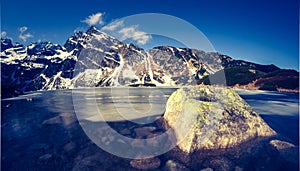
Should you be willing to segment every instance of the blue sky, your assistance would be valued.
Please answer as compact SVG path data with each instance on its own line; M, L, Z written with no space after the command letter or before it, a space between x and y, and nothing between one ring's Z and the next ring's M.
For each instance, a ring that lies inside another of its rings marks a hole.
M26 44L38 41L50 41L54 43L64 44L67 38L73 34L74 30L86 30L90 26L83 21L92 15L101 13L100 20L94 25L99 28L108 23L130 15L142 13L162 13L178 17L190 23L202 31L218 52L223 53L237 59L241 59L263 64L274 64L283 68L290 68L299 70L299 55L298 51L299 47L299 2L295 0L275 0L271 1L267 0L247 0L243 1L239 0L186 0L182 1L166 0L124 0L120 1L88 0L74 0L70 1L62 0L45 0L41 1L31 0L1 0L1 32L2 36L13 38L14 42L18 42ZM156 45L150 40L148 46ZM162 29L159 24L155 28ZM99 21L103 21L100 25ZM137 27L135 31L139 31ZM163 38L161 42L165 42Z

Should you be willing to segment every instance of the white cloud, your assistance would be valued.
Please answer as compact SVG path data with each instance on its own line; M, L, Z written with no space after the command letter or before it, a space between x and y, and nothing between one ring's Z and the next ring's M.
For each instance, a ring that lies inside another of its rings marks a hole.
M23 33L24 32L28 30L28 27L24 26L23 26L19 28L19 32Z
M8 32L2 31L1 33L1 37L6 37L7 33Z
M138 44L145 45L151 38L151 36L144 32L138 30L138 26L129 26L131 27L126 27L121 29L119 32L121 35L121 41L123 41L127 39L132 39L136 41L137 41Z
M21 34L20 33L19 38L25 42L26 42L28 38L33 38L33 35L29 33L25 33L27 34Z
M137 42L137 44L144 45L151 39L151 36L149 35L145 32L139 30L138 25L136 25L126 26L123 20L116 20L104 26L100 29L103 31L117 38L122 41L129 39L133 40Z
M104 23L103 18L102 20L103 14L104 13L99 13L101 12L94 14L93 14L87 17L85 20L81 21L82 22L86 23L91 26L94 25L98 24L103 25Z
M28 29L28 27L24 26L19 28L19 33L20 31L19 37L22 41L26 42L28 38L33 38L33 35L29 33L23 33L26 32Z
M74 33L80 32L84 32L85 28L83 27L78 27L74 29L73 32Z
M115 31L116 29L124 26L124 22L121 20L117 21L119 20L115 21L101 28L101 30L106 31Z

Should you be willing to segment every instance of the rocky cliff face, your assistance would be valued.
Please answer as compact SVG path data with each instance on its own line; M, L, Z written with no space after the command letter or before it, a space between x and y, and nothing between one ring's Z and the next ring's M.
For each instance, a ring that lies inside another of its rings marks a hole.
M197 80L201 79L203 76L208 75L227 67L238 66L243 66L251 68L274 70L279 69L274 66L264 66L244 61L234 60L228 56L213 52L204 52L200 50L184 48L178 48L166 46L158 47L148 50L142 49L132 44L125 44L114 38L98 30L92 26L86 33L80 32L76 33L67 40L64 46L48 42L32 43L28 46L24 46L18 43L14 44L8 39L1 39L1 77L2 91L10 93L37 90L48 90L78 87L113 86L144 85L169 86L196 84Z

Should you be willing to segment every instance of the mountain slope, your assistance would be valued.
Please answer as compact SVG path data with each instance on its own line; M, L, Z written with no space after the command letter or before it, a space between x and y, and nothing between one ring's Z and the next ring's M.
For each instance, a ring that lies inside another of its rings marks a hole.
M226 79L226 86L232 86L250 89L255 89L275 91L286 91L299 92L299 72L292 70L281 69L266 73L256 69L250 69L247 67L229 67L208 76L203 77L202 79L198 80L198 83L202 83L207 85L211 85L210 80L211 79L217 78L219 74L225 73Z
M67 40L64 46L48 42L32 43L28 46L24 46L18 43L14 44L8 39L1 39L1 82L3 95L36 90L48 90L81 87L110 86L129 86L148 85L165 86L188 85L195 85L199 79L206 75L213 74L222 69L234 66L252 68L265 72L277 71L279 68L273 65L261 65L244 61L234 60L228 56L213 52L206 53L200 50L184 48L178 48L166 46L157 47L149 50L144 50L132 44L125 44L114 38L92 27L86 32L80 32L76 33Z

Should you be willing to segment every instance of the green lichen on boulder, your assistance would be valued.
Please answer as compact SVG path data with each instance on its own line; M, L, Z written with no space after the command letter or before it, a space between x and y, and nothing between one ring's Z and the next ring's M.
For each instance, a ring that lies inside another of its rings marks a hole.
M173 128L175 134L178 142L178 148L185 153L192 153L201 150L212 150L232 148L251 139L270 137L276 134L250 106L235 92L231 89L211 86L200 86L196 87L186 87L179 89L170 96L167 102L166 110L164 115L165 123L164 125L166 129Z

